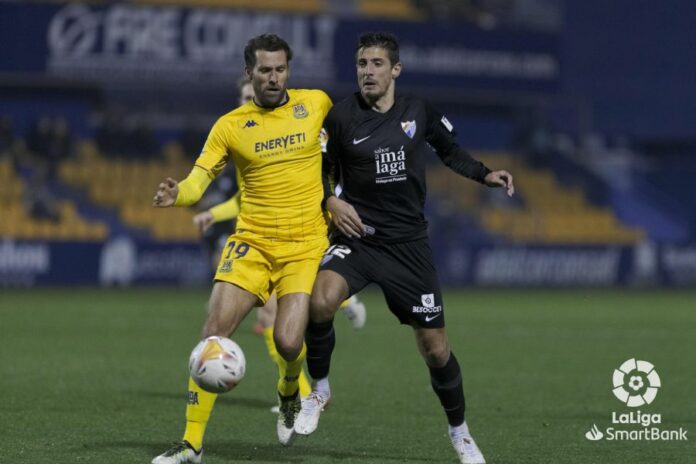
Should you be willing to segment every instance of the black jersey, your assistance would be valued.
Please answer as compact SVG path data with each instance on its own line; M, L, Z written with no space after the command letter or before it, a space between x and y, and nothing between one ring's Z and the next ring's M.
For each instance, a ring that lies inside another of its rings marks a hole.
M367 235L364 240L379 242L400 242L421 239L427 236L427 222L424 216L424 208L426 193L426 161L435 151L442 161L457 173L481 182L490 170L474 159L456 143L456 135L450 122L427 102L419 98L399 96L390 110L385 113L374 112L364 101L359 92L335 105L327 115L324 124L327 139L324 163L325 196L330 195L328 176L334 174L341 187L339 197L352 205L366 227Z

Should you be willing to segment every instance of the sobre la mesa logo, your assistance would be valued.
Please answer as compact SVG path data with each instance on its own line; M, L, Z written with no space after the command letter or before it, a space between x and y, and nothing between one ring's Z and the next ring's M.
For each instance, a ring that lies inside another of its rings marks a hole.
M607 441L688 441L687 430L682 427L675 429L664 429L660 427L663 421L661 413L648 413L637 410L630 410L626 412L613 411L611 415L611 426L601 430L595 423L585 434L585 439L592 441L599 441L603 439ZM622 363L613 373L612 379L613 387L612 391L616 398L629 408L633 408L650 405L655 399L659 390L662 386L661 380L653 364L647 361L632 358Z

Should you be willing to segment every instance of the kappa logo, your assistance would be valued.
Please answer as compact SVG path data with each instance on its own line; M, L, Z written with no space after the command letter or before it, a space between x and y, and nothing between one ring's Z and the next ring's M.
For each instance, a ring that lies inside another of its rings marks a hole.
M295 118L300 119L306 118L308 116L308 112L303 103L299 103L301 104L294 105L293 108L293 114Z
M245 123L244 128L249 128L253 127L258 126L258 123L256 121L252 120L249 120Z
M416 121L405 121L400 123L403 130L408 137L412 139L414 136L417 128Z
M661 385L660 378L652 364L646 361L636 360L632 358L626 361L617 369L613 372L613 392L616 397L630 407L637 407L649 404L653 402Z

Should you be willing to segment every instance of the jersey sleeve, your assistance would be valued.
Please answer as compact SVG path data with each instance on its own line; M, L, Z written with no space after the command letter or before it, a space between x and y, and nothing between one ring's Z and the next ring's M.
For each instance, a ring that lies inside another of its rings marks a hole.
M214 222L218 222L230 220L235 218L239 215L241 208L241 192L238 191L233 197L222 203L210 208L210 212L213 216Z
M482 183L487 174L491 172L483 163L474 159L466 150L459 146L456 139L456 133L452 125L444 115L427 102L424 102L426 115L426 140L434 149L444 164L454 171L461 175Z
M323 118L325 118L328 114L333 105L333 103L329 96L325 92L321 90L316 91L317 94L318 106Z
M205 170L211 179L215 178L224 168L228 162L231 154L231 132L230 125L225 119L220 118L212 128L205 143L203 150L197 159L195 165Z

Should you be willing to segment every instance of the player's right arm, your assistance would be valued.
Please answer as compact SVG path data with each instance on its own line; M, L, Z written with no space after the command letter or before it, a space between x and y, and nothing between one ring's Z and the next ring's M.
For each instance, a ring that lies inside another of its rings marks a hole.
M161 208L175 206L190 206L199 201L205 191L212 181L224 168L230 156L230 125L223 117L218 120L210 131L204 147L189 175L179 183L171 178L167 178L164 182L160 183L157 191L153 199L153 206Z
M338 162L337 158L339 125L335 120L335 111L329 113L324 122L321 138L322 150L322 178L324 193L322 205L328 212L334 225L346 236L358 238L364 235L364 227L359 216L352 205L336 196L334 189L338 181Z

